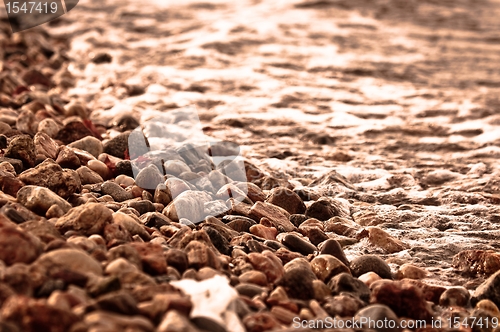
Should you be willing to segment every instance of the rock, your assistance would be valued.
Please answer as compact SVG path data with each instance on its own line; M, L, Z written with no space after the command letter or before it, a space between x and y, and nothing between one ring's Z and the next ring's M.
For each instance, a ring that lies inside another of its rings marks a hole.
M168 174L175 176L179 176L181 174L185 172L190 172L191 170L183 161L177 160L169 160L164 163L165 171L165 173Z
M485 281L475 290L474 294L471 299L471 304L474 306L481 300L485 299L490 300L498 306L500 306L500 271L498 271L492 275Z
M126 315L134 315L139 314L139 310L137 306L137 302L131 294L122 290L114 291L110 293L102 295L96 300L96 304L99 309L104 311L113 312Z
M255 271L249 271L245 272L238 277L239 281L242 283L249 283L258 285L263 286L267 286L267 283L268 284L266 275L262 272L253 270Z
M41 253L43 248L41 243L38 238L32 235L31 233L23 231L19 228L11 226L5 226L0 228L0 259L9 266L15 263L32 263Z
M441 295L439 301L439 305L445 307L456 306L465 307L468 305L470 297L469 291L463 287L453 287L445 290Z
M270 220L274 227L280 232L289 232L295 230L295 226L289 221L289 214L284 210L269 203L261 202L259 201L254 204L250 210L250 215L254 220L259 221L264 217Z
M176 198L178 196L182 193L190 189L189 185L184 181L180 179L174 178L168 178L165 183L172 197L172 198Z
M406 249L409 249L409 245L391 236L380 228L374 226L367 228L369 236L368 237L369 242L375 246L384 249L388 253L394 253L399 252Z
M38 159L41 154L44 158L56 159L58 154L59 148L58 144L48 135L42 132L39 132L34 136L35 152Z
M326 255L322 254L317 256L312 260L310 264L312 270L318 278L326 283L334 276L341 273L345 272L350 274L349 268L345 265L338 259L331 255Z
M38 124L38 129L36 130L40 133L44 133L47 134L50 138L55 138L60 129L58 125L53 119L48 118L43 120Z
M217 270L220 269L220 262L214 251L204 243L199 241L191 241L184 249L187 255L189 267L197 269L207 266L211 267Z
M305 240L300 238L299 236L292 234L289 234L285 235L282 241L283 244L293 251L298 252L304 255L313 254L317 249L315 246Z
M362 281L364 283L369 287L376 281L381 280L383 279L376 273L371 271L369 271L359 276L358 279Z
M429 322L433 318L433 313L427 303L421 290L412 284L401 281L388 281L386 282L380 283L373 287L370 299L370 303L376 303L385 305L392 309L399 317L408 317L414 319L421 319Z
M307 300L314 297L314 292L313 281L316 280L316 275L312 271L307 261L301 258L293 260L285 265L285 274L279 283L287 292L288 296L298 299Z
M488 312L493 315L498 317L500 315L500 311L498 308L492 301L486 299L480 301L476 304L475 309L481 309Z
M327 241L323 242L323 243L320 249L320 254L332 255L333 256L340 260L343 264L349 267L350 265L349 261L348 261L342 248L338 241L337 241L333 239L328 239Z
M80 160L74 151L65 146L61 146L59 150L59 153L55 163L59 164L59 165L64 168L75 169L80 168L81 164Z
M120 212L115 212L117 213L113 213L113 223L117 224L121 226L127 230L132 236L137 235L141 237L144 241L148 241L152 238L146 230L145 230L143 226L137 218L137 220L131 216Z
M167 206L172 200L172 196L169 187L163 184L160 184L156 187L153 199L154 204L155 203L159 203L165 206Z
M342 293L342 292L349 293L363 301L368 302L370 295L370 289L361 281L354 277L348 273L340 273L332 278L328 283L328 287L332 290L332 295L338 295Z
M370 329L371 331L384 332L398 332L403 330L399 326L399 320L397 315L387 306L379 304L372 304L360 310L354 317L354 319L361 322L360 327L364 329ZM380 323L381 327L373 326L374 324L369 325L370 321L377 322L386 322L385 324L381 324Z
M132 186L135 185L135 180L131 177L121 174L115 178L115 182L120 185L126 187Z
M243 319L243 323L247 331L252 332L256 332L276 330L282 327L281 323L274 316L269 313L265 312L260 312L256 313L252 313L248 315ZM247 176L248 178L248 171Z
M398 272L398 278L401 279L405 278L412 279L422 279L426 277L427 275L427 271L414 265L410 264L406 263L408 264L403 264L400 268Z
M104 144L103 149L104 149L104 153L123 159L125 159L125 152L128 148L128 139L130 134L129 132L125 132L116 136Z
M349 217L349 208L345 207L343 203L335 199L330 199L326 197L321 197L307 208L305 215L309 218L313 218L317 219L321 221L325 221L331 218L336 216L345 217Z
M452 261L453 267L465 273L472 274L482 273L487 274L492 274L500 270L500 254L497 253L491 250L464 250L454 256Z
M72 271L85 275L91 274L100 276L103 272L100 263L85 252L81 250L73 249L56 249L40 256L35 264L41 265L49 270L55 266L60 266Z
M25 169L33 167L35 164L36 157L35 150L35 145L33 141L30 136L26 135L18 135L11 140L5 152L4 157L9 158L17 159L21 160Z
M442 293L447 289L441 286L429 285L419 280L409 279L405 279L400 281L402 282L413 285L420 289L422 292L425 300L428 301L438 304L439 302L440 297ZM376 284L373 284L372 287L376 287Z
M244 217L240 216L232 216L235 218L227 219L225 220L232 220L226 224L233 229L238 232L244 232L249 233L250 231L250 227L256 224L255 221L249 218ZM224 218L228 217L229 216L225 216Z
M132 193L128 192L116 183L112 181L106 181L101 185L101 189L102 193L106 195L110 195L116 202L120 202L128 200L133 198L133 197Z
M12 175L20 174L23 170L23 164L21 160L10 158L0 157L0 163L7 163L11 165L14 169L15 173Z
M155 165L152 164L148 166L140 170L140 171L135 177L135 181L138 186L144 189L149 190L155 190L159 184L164 183L164 179L163 175L160 171Z
M266 275L267 279L270 283L278 283L284 275L284 268L281 262L271 251L266 250L261 253L250 253L248 256L248 260L251 264L255 270L262 272Z
M8 141L6 136L0 134L0 149L3 149L7 148L8 144ZM1 132L1 128L0 130Z
M67 145L75 141L79 140L88 136L94 136L92 132L80 121L71 121L65 125L62 129L60 129L55 137L55 139L62 141L63 143Z
M61 235L55 226L50 222L45 219L41 219L37 220L29 220L19 225L23 230L28 232L35 236L37 236L42 242L47 243L57 239L62 239Z
M167 250L165 253L165 257L168 266L171 266L181 273L185 273L183 272L188 269L189 261L188 263L188 258L185 252L181 250L172 248L172 249Z
M141 258L137 250L129 244L124 244L112 248L107 252L108 260L111 261L121 257L125 259L129 262L133 264L140 270L142 270Z
M41 187L29 185L20 189L17 194L17 201L29 209L44 216L47 211L52 205L58 205L65 213L71 209L71 205L66 201L55 193L49 189Z
M278 231L273 227L266 227L262 225L258 224L254 225L249 228L250 233L268 240L275 240L278 233Z
M25 184L18 178L17 178L10 174L7 175L9 176L2 176L0 172L0 190L6 194L10 195L14 197L17 197L17 193Z
M68 198L73 194L81 191L81 183L80 178L76 172L72 170L63 169L51 159L48 159L43 162L32 169L29 169L20 174L19 177L23 182L29 185L44 187L49 189L63 198Z
M110 54L103 52L102 52L95 54L91 54L91 62L95 63L96 64L111 63L112 61L112 57Z
M169 332L173 331L180 332L201 332L194 324L193 325L187 317L176 310L169 310L165 315L158 327L158 332Z
M212 243L218 251L224 255L230 255L231 251L231 249L229 243L228 237L223 235L219 232L217 228L211 225L204 225L202 228L209 236Z
M156 209L152 202L148 200L142 200L138 201L132 201L128 203L128 206L135 209L135 210L139 212L140 215L150 212L154 212L157 210Z
M254 284L248 283L241 283L237 285L236 284L235 290L241 295L246 296L250 298L252 298L255 296L260 295L265 292L265 288L259 286Z
M106 164L98 160L90 160L87 165L91 170L99 174L104 180L108 179L112 177L112 173L110 169L108 168Z
M304 203L300 197L296 193L289 189L284 187L278 187L273 189L272 189L266 201L268 203L278 206L282 208L291 214L302 214L306 212L306 207Z
M32 111L28 110L23 110L19 115L17 118L16 123L16 128L24 134L33 135L35 134L38 126L38 122L35 117L35 115Z
M97 203L88 203L74 208L70 212L59 218L55 224L56 228L62 233L69 231L75 231L84 235L101 234L106 224L112 223L112 211L101 204Z
M103 146L100 140L96 138L91 136L87 136L68 145L69 147L74 148L75 148L86 151L93 155L96 159L102 152L103 154Z
M188 190L184 192L178 196L167 206L163 212L163 214L172 220L177 221L182 218L185 218L194 223L197 223L205 219L204 204L211 201L211 196L204 192Z
M76 170L77 173L80 179L82 185L91 184L95 184L104 182L103 178L97 173L86 166L82 166Z
M392 275L391 270L388 264L383 260L379 257L374 255L364 255L358 257L351 261L350 267L353 275L357 277L361 275L371 271L375 273L382 278L387 279L392 279Z
M98 310L86 314L83 320L87 329L91 331L124 331L128 329L135 331L154 332L156 327L147 319L138 315L131 316L118 314L105 311Z
M362 301L358 298L347 293L327 298L323 306L326 312L332 317L338 316L343 317L353 317L361 309L366 306L366 303Z

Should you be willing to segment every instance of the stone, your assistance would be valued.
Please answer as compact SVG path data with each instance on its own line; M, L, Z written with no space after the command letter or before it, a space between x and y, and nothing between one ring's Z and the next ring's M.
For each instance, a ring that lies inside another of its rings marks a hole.
M365 283L369 288L375 281L382 280L382 279L377 273L370 271L359 276L358 279Z
M258 224L254 225L249 228L250 233L265 239L270 240L275 240L278 233L278 231L273 227L266 227L262 225Z
M134 331L154 332L155 328L151 321L144 317L137 315L129 316L131 315L123 315L105 311L97 310L86 314L83 319L86 327L89 331L124 331L128 329Z
M50 159L47 159L34 168L25 171L19 175L19 179L28 185L43 187L47 188L58 195L63 198L68 198L73 194L81 191L81 181L78 173L72 170L64 169L59 165Z
M128 206L136 210L141 215L150 212L154 212L157 210L156 209L152 202L148 200L142 200L138 201L132 201L128 203Z
M16 129L20 131L25 134L31 135L35 134L38 127L38 122L35 117L35 115L32 111L28 110L23 110L19 115L17 118L16 123Z
M205 219L204 204L211 201L211 196L204 192L188 190L184 192L178 196L164 209L163 214L169 218L174 221L179 221L180 218L185 218L194 223L197 223Z
M493 315L497 316L497 318L500 314L500 311L496 305L491 301L486 299L479 301L475 306L476 309L481 309L486 311Z
M439 299L439 305L445 307L456 306L465 307L468 305L470 298L470 293L466 288L458 286L460 287L452 287L445 290L441 295Z
M267 279L270 283L278 283L283 276L285 271L283 266L281 262L271 251L266 250L261 253L252 253L248 254L248 260L251 264L255 270L262 272L266 275Z
M17 197L17 192L25 185L20 179L15 177L10 174L7 175L9 176L1 176L0 174L0 190L4 193L10 195L14 197Z
M332 255L333 256L340 260L343 264L349 267L350 265L349 261L348 261L342 248L338 241L337 241L333 239L329 239L324 242L323 243L319 249L320 249L320 254Z
M19 225L26 232L28 232L35 236L37 236L40 240L46 244L50 242L58 239L62 239L61 235L53 223L50 222L45 219L41 219L37 220L29 220Z
M127 315L134 315L139 314L139 310L137 306L137 302L132 295L127 292L122 290L118 290L107 294L105 294L96 299L96 306L101 310Z
M181 174L185 172L190 172L191 170L183 161L177 160L169 160L164 163L165 171L165 173L168 174L175 176L179 176Z
M104 182L103 178L97 173L86 166L80 166L76 171L80 179L82 185L91 184L95 184Z
M53 119L48 118L39 122L37 130L39 133L43 133L47 134L50 138L55 138L60 129L58 125Z
M367 240L373 245L383 249L388 253L394 253L411 248L407 244L389 235L388 233L377 227L373 226L374 227L368 227L367 230L369 235Z
M402 282L413 285L419 288L422 292L425 300L428 301L432 302L436 304L439 304L439 299L442 294L446 289L445 287L427 284L419 280L409 279L403 279ZM377 284L373 284L372 287L373 287ZM386 281L388 280L383 280Z
M5 165L4 167L6 167L5 163L6 164L10 164L13 167L14 171L15 172L11 175L15 176L16 174L20 174L23 170L23 164L21 160L10 158L0 157L0 163Z
M154 204L155 203L159 203L165 206L167 206L172 200L172 195L169 188L164 184L160 184L156 187L153 199Z
M302 254L305 255L313 254L317 249L314 245L294 234L286 234L281 242L291 250Z
M30 233L24 231L20 228L9 226L0 227L0 258L5 264L9 266L15 263L32 263L42 252L43 248L39 239Z
M101 185L101 189L102 193L106 195L110 195L116 202L120 202L128 200L133 198L133 197L132 193L128 192L119 185L116 183L112 181L106 181Z
M202 228L209 236L212 243L219 252L225 255L230 255L231 251L231 249L229 243L228 237L225 236L221 234L217 228L211 225L207 225L205 224Z
M282 208L291 214L302 214L306 212L306 207L304 203L300 197L296 193L289 189L284 187L278 187L272 189L266 201L268 203L278 206Z
M233 229L238 232L244 232L249 233L250 231L250 227L251 227L256 224L255 221L249 218L238 216L233 216L236 218L231 218L227 225Z
M254 204L250 210L250 215L254 220L259 221L264 217L270 220L274 227L280 232L289 232L295 230L295 226L289 221L289 213L282 209L269 203L261 202L259 201Z
M150 241L151 237L148 232L144 228L144 227L138 218L133 218L132 216L125 214L121 212L113 213L113 223L121 226L127 230L132 236L137 235L141 237L145 241Z
M151 164L146 167L140 170L138 174L135 177L135 181L138 186L144 189L149 190L155 190L158 185L164 183L164 176L156 166Z
M47 211L52 205L58 205L65 213L71 209L71 205L66 201L55 193L49 189L42 187L28 185L20 189L17 194L17 201L29 209L44 216Z
M110 169L108 168L106 164L98 160L90 160L87 165L88 168L97 173L105 180L106 180L112 177L112 173Z
M180 332L200 332L200 330L192 323L190 321L186 316L176 310L169 310L165 315L161 321L158 327L158 332L169 332L173 331Z
M297 258L284 265L285 273L279 284L287 291L289 297L304 300L314 298L314 290L313 281L317 279L315 274L312 271L309 264L305 259Z
M453 267L464 273L473 275L478 273L490 275L500 270L500 254L497 253L491 250L464 250L454 256L452 262Z
M81 164L80 160L73 150L65 146L61 146L59 150L59 153L55 163L59 164L62 168L76 169L81 166Z
M33 141L30 136L26 135L18 135L13 138L10 142L5 152L4 157L9 158L17 159L21 160L25 169L33 167L35 164L36 157L35 150L35 145Z
M363 301L368 302L370 295L370 290L363 282L349 274L344 272L339 274L335 276L328 282L328 286L332 291L332 295L338 295L342 293L349 293Z
M171 266L181 273L184 273L185 270L187 270L189 265L188 258L185 252L181 250L172 248L172 249L167 250L165 253L165 258L167 262L168 266Z
M246 331L253 332L267 331L280 329L282 325L271 313L263 312L258 312L256 313L252 313L244 317L243 321ZM248 178L248 171L247 176Z
M70 147L75 148L86 151L93 155L94 157L98 158L98 157L102 152L103 154L103 146L100 140L96 138L91 136L87 136L68 145Z
M500 271L498 271L492 275L480 285L476 289L471 299L471 303L474 307L479 301L486 299L492 301L495 305L500 306Z
M99 276L103 274L102 268L100 263L85 252L81 250L73 249L57 249L52 251L42 254L35 263L45 267L49 270L55 266L60 266L72 271L85 275L91 274Z
M56 159L59 151L59 147L57 143L47 134L42 132L38 132L34 137L35 153L38 159L41 154L44 158Z
M358 298L347 293L342 294L331 297L325 299L323 307L328 314L332 317L337 317L335 316L344 317L354 317L357 312L361 309L366 306L366 303L362 301Z
M336 216L345 217L349 216L349 211L342 203L337 200L324 197L322 197L310 205L305 213L306 217L311 218L317 219L321 221L325 221L331 218Z
M131 132L126 132L116 136L110 140L103 144L104 153L123 159L125 159L125 151L128 150L128 140L130 133Z
M265 274L263 272L254 270L255 271L249 271L245 272L238 277L239 281L242 283L249 283L258 285L263 286L267 286L267 278Z
M68 213L56 221L55 226L62 233L69 231L74 231L84 235L101 234L106 224L112 223L112 211L101 204L97 203L88 203L74 208Z
M372 304L360 310L354 317L355 320L362 321L361 328L373 331L382 332L399 332L403 330L400 327L398 316L388 306L379 304ZM379 327L371 325L370 327L369 323L370 321L377 322L387 322L383 326Z
M122 244L124 245L119 245L110 249L109 250L107 255L108 257L108 261L111 261L121 257L125 259L129 262L133 264L140 270L142 270L142 265L141 258L137 250L129 244Z
M172 198L176 198L177 197L182 193L190 189L189 185L184 181L180 179L176 178L168 178L165 183L166 187L167 186Z
M56 140L60 140L64 144L68 145L75 141L79 140L88 136L94 136L91 130L86 127L81 121L73 121L66 123L64 127L59 130L55 137Z
M265 293L265 288L262 287L255 284L247 283L241 283L237 285L236 284L235 290L241 295L246 296L250 298L252 298L255 296L262 295L260 294Z
M337 258L331 255L326 255L322 254L317 256L312 260L310 264L312 270L318 278L326 283L334 276L343 272L351 274L349 268L345 265Z
M411 264L406 263L401 266L397 274L399 280L400 279L406 278L411 279L422 279L426 277L427 275L427 271L421 268Z
M220 268L220 262L214 251L208 246L205 243L195 240L188 243L184 250L187 255L189 267L197 269L207 266L211 267L217 270L221 269Z
M364 255L358 257L351 261L350 267L353 275L357 277L370 271L375 273L382 278L387 279L393 279L391 270L388 264L383 260L379 257L375 255Z
M409 283L401 281L389 281L378 284L372 288L370 303L376 303L385 305L392 309L398 317L406 317L414 319L421 319L428 322L433 318L433 313L422 292L419 288Z

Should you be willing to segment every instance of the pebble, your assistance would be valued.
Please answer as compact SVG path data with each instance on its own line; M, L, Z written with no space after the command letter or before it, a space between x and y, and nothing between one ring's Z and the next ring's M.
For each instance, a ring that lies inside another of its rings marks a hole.
M155 206L153 204L150 200L141 200L139 201L132 201L128 203L128 206L134 209L139 212L140 215L150 212L155 212L156 210Z
M134 198L132 194L133 193L128 192L119 185L116 183L112 181L106 181L101 185L101 189L102 193L106 195L110 195L116 202L120 202L128 200Z
M34 212L44 215L47 211L52 205L57 205L66 213L71 209L71 205L66 201L55 193L49 189L43 187L28 185L20 189L17 194L17 201L26 207Z
M252 332L268 331L272 330L276 330L282 327L279 321L274 316L269 313L265 312L259 312L253 313L248 315L243 318L243 323L247 331Z
M287 211L290 214L302 214L306 212L306 207L304 203L300 197L296 193L291 190L287 188L282 187L278 187L272 189L266 201L266 202L280 207Z
M382 278L387 279L393 279L391 270L388 264L383 260L379 257L375 255L364 255L358 257L351 261L350 267L353 275L357 277L368 272L374 272Z
M252 253L248 254L248 260L251 264L255 270L262 272L266 275L267 279L270 283L279 283L283 276L285 272L284 268L280 260L270 251L265 250L261 253Z
M59 151L59 146L51 137L46 134L42 132L39 132L34 136L35 152L37 160L41 159L45 160L47 158L56 159Z
M72 120L67 123L59 130L57 134L54 138L61 141L67 145L73 142L88 136L93 136L93 134L80 120L74 121Z
M52 222L47 221L47 220L43 218L38 220L30 220L23 222L20 226L23 230L27 231L33 235L38 237L43 243L47 244L52 241L62 238L59 232Z
M211 197L207 193L198 191L187 190L178 196L167 206L163 212L163 214L169 218L174 221L178 221L182 218L185 218L194 223L197 223L201 221L206 217L205 213L204 204L211 201Z
M136 315L130 316L105 311L97 310L98 311L93 311L85 315L83 321L86 325L89 331L124 331L128 329L135 331L154 332L155 330L154 326L147 318Z
M295 226L289 221L289 216L288 212L280 208L269 203L262 202L258 201L252 207L249 212L250 216L257 221L264 217L270 220L274 227L280 232L289 232L295 230Z
M87 136L68 145L68 147L75 148L86 151L93 155L96 159L102 152L103 154L103 146L100 140L96 138L91 136Z
M87 167L98 174L105 180L111 178L112 174L110 170L106 165L106 164L98 160L90 160L87 165Z
M56 162L58 164L62 167L64 168L75 169L80 168L81 164L79 157L76 155L74 151L69 148L65 146L61 146L57 157Z
M258 224L254 225L249 228L250 233L265 239L270 240L275 240L278 233L278 231L273 227L266 227L262 225Z
M258 285L263 286L267 286L268 283L266 275L262 272L253 270L255 271L248 271L240 275L238 278L241 283L249 283Z
M49 158L35 167L25 171L19 175L19 179L29 185L33 185L47 188L54 192L63 198L68 198L73 194L81 191L81 182L77 172L72 170L64 169Z
M381 229L377 227L373 226L367 228L368 234L368 239L371 244L378 247L384 249L388 253L394 253L411 248L405 243L400 240L393 237L386 232Z
M60 129L58 125L53 119L48 118L43 120L38 124L38 129L36 130L40 133L44 133L50 137L55 138Z
M307 261L301 258L297 258L284 265L285 273L279 284L284 287L289 297L304 300L308 300L314 297L314 292L313 281L317 279L315 274L312 271Z
M239 283L235 288L237 292L241 295L249 297L249 298L253 298L255 296L260 295L263 293L265 293L265 289L255 284L249 283Z
M335 316L344 317L354 317L362 308L366 306L366 303L362 301L358 298L348 293L343 293L345 294L338 295L325 299L323 307L328 314L332 317L337 317Z
M476 289L471 299L471 304L475 305L481 300L486 299L492 301L495 305L500 306L500 271L498 271L492 275L480 285Z
M349 293L363 301L368 302L370 295L370 289L361 281L348 273L340 273L332 278L328 283L328 287L332 290L332 294L337 295L343 292Z
M464 273L474 274L481 273L490 275L500 270L500 254L497 253L491 250L464 250L454 256L452 261L453 267Z
M227 223L227 225L233 229L238 232L244 232L249 233L250 231L250 227L251 227L256 224L255 221L249 218L240 216L233 216L236 218L226 219L227 220L232 220Z
M16 227L10 226L5 226L0 228L0 259L9 266L16 263L32 263L41 253L43 248L42 244L38 238L30 233Z
M30 136L35 134L38 127L38 122L35 117L35 115L32 111L28 110L23 110L19 115L17 118L16 122L16 126L17 130L21 131L22 133L30 135Z
M325 197L322 197L310 205L305 213L306 217L313 218L317 219L321 221L325 221L333 217L337 216L344 217L349 215L349 211L345 212L345 208L339 201Z
M407 278L410 279L422 279L426 277L428 273L427 272L427 271L421 268L411 264L406 263L401 266L397 274L399 279Z
M446 289L441 295L439 299L439 304L444 307L455 306L465 307L468 305L470 298L470 293L466 288L458 286L460 287L454 287Z
M35 146L33 141L30 136L26 135L18 135L13 138L10 142L5 152L4 157L9 158L17 159L21 160L25 169L33 167L35 164L36 157L35 150Z
M160 171L156 166L152 164L140 170L138 174L135 177L135 181L138 186L144 189L151 190L155 190L159 184L163 183L164 179L163 175Z
M298 252L304 255L313 254L317 249L314 245L294 234L286 234L281 242L291 250L297 252Z
M359 276L358 279L365 283L369 288L375 281L382 280L382 279L377 273L370 271Z
M399 332L403 330L399 326L399 320L397 315L387 306L379 304L372 304L360 310L354 317L354 319L361 322L363 321L367 322L360 326L361 328L379 332ZM370 326L368 321L366 320L370 320L374 322L386 322L384 325L379 327L375 326Z
M120 185L124 187L127 187L135 185L135 180L131 177L121 174L122 175L118 175L115 179L115 182Z
M121 212L113 213L113 223L121 226L127 230L131 235L138 235L145 241L149 241L151 238L150 234L145 230L143 225L141 224L139 220Z
M475 305L476 310L477 309L481 309L486 311L498 317L499 315L500 317L500 311L497 306L496 304L489 300L485 299L480 301Z
M72 209L62 217L57 220L55 224L56 228L62 233L69 231L74 231L84 235L101 234L106 224L112 223L112 211L101 204L97 203L87 203L87 204L76 207Z
M125 152L128 148L129 143L128 140L130 134L129 132L125 132L116 136L110 140L105 143L104 142L103 149L104 153L123 159L125 159Z
M55 266L62 266L72 271L74 271L83 275L92 274L100 276L103 273L101 264L85 252L81 250L73 249L58 249L42 254L35 263L50 269Z
M176 310L169 310L165 315L160 323L158 327L158 332L169 332L174 331L191 332L200 332L200 330L192 323L190 321L187 317Z
M86 166L80 166L76 171L80 179L82 185L91 184L95 184L104 182L103 178L97 173Z
M218 270L220 269L220 262L214 251L204 243L199 241L191 241L184 249L187 255L189 268L190 267L197 269L199 269L203 267L208 266Z
M347 273L351 273L348 267L335 257L331 255L322 254L315 257L310 263L312 270L318 278L324 282L328 283L331 278L336 275L343 272Z
M6 123L2 121L0 121L0 134L4 134L12 130L12 129L9 124Z
M122 174L131 177L135 176L134 175L131 162L129 161L131 160L121 160L116 163L114 172L118 175Z
M177 160L169 160L164 163L164 165L166 174L169 174L174 176L178 176L181 174L185 172L190 172L191 170L183 161Z
M343 264L349 267L350 265L349 261L348 261L342 248L338 241L333 239L329 239L322 243L322 244L319 249L320 249L320 254L331 255L335 257L340 260Z
M23 164L21 160L11 158L1 157L0 158L0 163L7 163L11 165L14 169L14 173L11 175L15 176L16 174L20 174L23 170Z

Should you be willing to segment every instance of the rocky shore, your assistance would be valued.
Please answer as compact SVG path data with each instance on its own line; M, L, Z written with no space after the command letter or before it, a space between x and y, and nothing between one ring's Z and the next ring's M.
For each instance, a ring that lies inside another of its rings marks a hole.
M83 2L68 15L43 27L13 34L4 17L0 22L0 331L24 332L211 331L243 332L332 330L327 321L334 318L338 331L500 331L500 259L498 240L500 235L499 100L500 77L494 19L500 7L496 2L412 2L403 6L397 1L260 1L171 4L127 2L107 1L100 4L107 20L96 21L96 1ZM194 104L205 133L234 144L219 144L208 151L169 147L147 158L134 152L129 139L136 129L157 116ZM245 179L233 180L226 163L213 164L213 152L225 157L240 153ZM396 326L350 326L348 321L396 321Z

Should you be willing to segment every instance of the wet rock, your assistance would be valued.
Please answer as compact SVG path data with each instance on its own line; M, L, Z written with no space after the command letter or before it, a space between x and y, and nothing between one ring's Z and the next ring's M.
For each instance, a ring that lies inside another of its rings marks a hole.
M267 202L282 208L291 214L302 214L306 212L306 207L304 203L300 197L296 193L291 190L287 188L282 187L278 187L271 190L271 191L266 201Z
M312 260L310 264L312 270L319 279L327 283L332 277L338 274L345 272L350 274L349 268L345 265L338 259L331 255L327 255L321 254L323 255L319 255Z
M82 166L76 170L77 173L80 179L82 185L91 184L95 184L104 182L103 178L97 173L92 170L86 166Z
M453 287L445 290L441 295L439 299L439 304L445 307L456 306L465 307L468 305L470 297L469 291L463 287Z
M390 308L400 317L407 317L415 319L420 319L429 321L433 318L433 313L426 301L422 292L419 288L409 283L401 281L393 281L380 283L373 287L370 299L370 303L384 304Z
M289 214L284 210L280 208L269 203L261 202L259 201L254 204L250 210L250 215L254 220L258 221L262 218L266 218L270 220L273 225L278 231L283 232L289 232L295 230L295 226L289 221Z
M349 209L346 204L335 199L331 199L324 197L322 197L309 206L305 214L309 218L313 218L317 219L321 221L325 221L331 218L336 216L345 217L349 216Z
M397 315L388 307L384 305L378 304L372 304L360 310L354 317L355 320L362 322L361 327L364 329L368 329L379 332L398 332L403 330L399 326L399 320ZM373 327L373 322L371 326L370 326L368 321L366 320L376 322L386 322L383 326L379 327Z
M58 164L62 167L64 168L75 169L79 168L81 165L80 159L78 157L72 150L64 146L61 146L57 157L56 162Z
M62 217L58 219L55 225L58 230L62 233L69 231L75 231L84 235L101 234L106 224L112 223L112 211L101 204L97 203L87 203L87 204L76 207Z
M475 290L474 294L471 299L471 305L475 305L481 300L485 299L490 300L498 306L500 306L500 271L498 271L492 275L485 281Z
M364 255L358 257L351 261L350 267L353 275L357 277L370 271L374 272L382 278L387 279L392 279L392 275L391 270L388 264L383 260L379 257L374 255Z
M47 158L56 159L58 154L59 148L58 144L48 135L42 132L39 132L34 136L35 152L37 159L43 156L43 159Z
M347 293L327 298L323 306L326 312L332 317L338 316L343 317L353 317L361 308L365 307L366 303L362 301L358 298Z
M19 228L9 226L0 227L0 259L8 265L11 265L15 263L31 263L42 253L42 245L39 239L28 232L24 232Z
M285 271L283 266L280 260L270 251L265 250L261 253L250 253L248 256L248 260L251 264L255 270L262 272L266 275L267 279L270 283L278 283L283 276Z
M110 195L117 202L121 202L127 200L134 198L133 197L132 193L128 192L116 183L112 181L105 181L101 186L101 190L104 195Z
M426 277L427 275L427 271L414 265L410 264L403 264L400 268L398 272L398 278L401 279L405 278L412 279L422 279Z
M63 143L67 145L75 141L79 140L88 136L94 136L92 132L80 121L74 121L67 123L64 127L60 129L55 137L55 139L62 141Z
M28 185L20 189L17 194L17 201L29 209L44 216L47 211L52 205L58 205L65 213L71 209L71 205L69 203L52 191L46 188L42 187Z
M123 159L125 159L125 152L128 148L128 139L130 134L131 133L127 132L118 135L113 138L107 142L103 144L104 153Z
M363 301L368 302L370 295L370 289L361 281L354 277L348 273L340 273L332 278L328 283L328 287L332 290L332 294L337 295L341 294L342 292L349 293Z
M28 169L19 175L19 179L29 185L44 187L49 189L63 198L68 198L73 194L81 191L81 182L77 172L73 171L74 170L63 169L51 159L48 159L43 162L32 169Z
M100 140L96 138L91 136L87 136L68 145L69 147L74 148L75 148L86 151L93 155L96 159L102 152L103 154L103 148L102 144Z
M409 249L409 245L391 236L386 232L379 228L374 226L374 227L367 227L368 235L368 241L375 246L384 249L388 253L394 253L399 252L406 249Z
M317 249L314 245L310 243L296 235L292 234L289 234L285 235L282 241L283 244L293 251L299 252L300 253L304 255L313 254Z
M135 178L135 181L138 186L144 189L151 190L155 190L160 183L161 185L164 181L163 175L157 167L151 164L140 171Z
M339 242L333 239L328 239L327 241L323 242L323 243L320 249L320 254L331 255L335 257L340 260L343 264L349 267L349 262L346 257L344 252Z
M57 249L44 254L39 257L36 263L48 269L49 270L59 266L84 275L92 274L101 276L103 272L100 263L85 252L81 250L73 249Z
M481 273L488 274L492 274L500 270L500 254L497 253L491 250L464 250L454 256L452 261L453 267L465 273L474 274Z
M35 150L35 146L33 141L30 136L26 135L20 135L13 138L10 142L5 152L4 157L9 158L17 159L21 160L25 169L33 167L35 163L36 157Z

